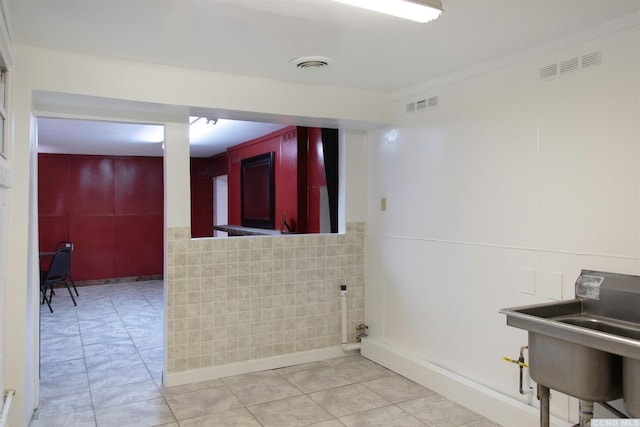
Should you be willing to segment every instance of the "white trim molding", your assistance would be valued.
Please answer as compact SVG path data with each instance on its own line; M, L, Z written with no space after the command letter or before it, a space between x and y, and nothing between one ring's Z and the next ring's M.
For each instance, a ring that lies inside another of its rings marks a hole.
M371 338L362 338L361 354L365 357L423 386L428 388L448 399L469 409L496 423L506 426L539 427L539 413L537 408L530 406L473 381L410 354L401 352L397 349ZM553 427L571 427L573 424L552 417L551 423Z
M165 376L164 384L169 387L206 381L224 377L262 371L307 363L320 361L353 354L353 352L344 352L340 345L326 348L277 356L218 366L169 374Z

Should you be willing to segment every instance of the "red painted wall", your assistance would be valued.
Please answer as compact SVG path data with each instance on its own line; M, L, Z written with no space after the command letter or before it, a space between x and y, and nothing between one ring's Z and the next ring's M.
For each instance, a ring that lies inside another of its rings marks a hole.
M68 240L74 243L72 274L74 280L89 280L122 277L155 275L163 273L163 233L164 225L163 158L39 154L39 219L40 251L51 251L60 240ZM46 259L41 267L46 269Z
M227 153L220 154L209 158L191 158L191 171L190 175L191 185L191 233L192 237L213 237L214 200L213 181L214 177L227 174Z

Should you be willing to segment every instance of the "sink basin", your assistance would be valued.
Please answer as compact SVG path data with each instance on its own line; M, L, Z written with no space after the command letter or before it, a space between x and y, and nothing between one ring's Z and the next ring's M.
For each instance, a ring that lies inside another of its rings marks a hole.
M559 318L555 320L561 321L560 322L590 329L602 332L616 336L624 337L636 340L640 340L640 329L638 325L621 322L610 319L604 319L593 316L583 315L581 316L572 316L565 318Z
M622 357L582 345L535 333L529 333L529 365L531 378L538 383L580 399L596 402L602 402L617 399L623 396L622 379Z
M583 270L576 283L576 298L572 300L503 309L501 313L506 314L508 325L527 330L529 339L530 371L531 377L540 384L584 400L593 401L607 401L624 397L627 409L632 416L640 416L640 277L595 271Z

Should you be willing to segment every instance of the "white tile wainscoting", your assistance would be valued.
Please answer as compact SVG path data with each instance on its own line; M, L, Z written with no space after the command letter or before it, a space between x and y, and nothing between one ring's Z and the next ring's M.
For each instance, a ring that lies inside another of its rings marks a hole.
M339 284L348 284L348 324L349 338L352 342L356 336L355 326L364 320L364 223L349 223L346 234L316 234L270 237L246 237L203 239L190 239L190 228L168 228L167 288L167 381L171 385L189 382L193 376L203 379L221 377L220 367L226 366L232 369L240 364L246 365L252 361L273 360L273 365L252 365L271 368L292 363L279 356L316 353L315 358L321 358L329 348L337 351L341 338Z

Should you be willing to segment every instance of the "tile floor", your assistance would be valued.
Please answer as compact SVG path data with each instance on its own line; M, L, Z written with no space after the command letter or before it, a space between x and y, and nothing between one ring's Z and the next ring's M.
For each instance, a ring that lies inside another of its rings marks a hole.
M41 406L31 422L30 427L89 427L163 426L167 427L264 426L284 427L291 426L341 427L362 426L500 427L478 415L360 356L352 356L169 388L162 386L163 294L161 281L81 287L76 309L63 288L53 298L53 314L44 305L41 311Z

